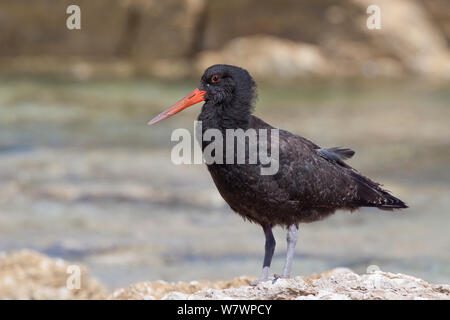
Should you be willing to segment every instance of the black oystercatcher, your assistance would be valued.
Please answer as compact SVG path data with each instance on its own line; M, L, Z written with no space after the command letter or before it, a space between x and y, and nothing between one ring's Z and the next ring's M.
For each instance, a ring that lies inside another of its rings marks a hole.
M262 175L260 170L262 165L259 160L252 165L247 161L243 164L214 163L206 165L221 195L234 211L246 219L262 226L266 239L262 274L259 281L269 280L269 270L275 247L275 240L271 229L277 225L285 226L287 230L287 252L283 273L274 277L289 277L297 238L299 223L311 222L325 218L339 209L355 210L360 207L374 207L384 210L407 208L405 203L381 188L379 184L363 176L344 162L355 154L352 150L340 148L322 148L307 139L283 130L279 130L279 167L277 173L270 175ZM264 121L252 115L255 92L255 83L247 71L239 67L227 65L215 65L208 68L202 76L199 87L177 103L151 120L150 125L165 119L194 104L205 101L198 119L202 124L202 130L219 129L222 133L226 145L226 129L275 129ZM201 141L202 151L209 145L210 141ZM245 157L248 161L250 147L247 144Z

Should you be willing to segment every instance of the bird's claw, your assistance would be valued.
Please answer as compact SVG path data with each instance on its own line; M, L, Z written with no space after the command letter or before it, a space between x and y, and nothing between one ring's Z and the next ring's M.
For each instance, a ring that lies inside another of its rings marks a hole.
M265 282L269 282L269 280L273 284L279 279L288 279L291 277L289 276L277 274L274 274L274 278L261 278L257 280L249 281L248 282L249 285L252 286L256 286L261 283Z
M251 286L256 286L261 283L271 281L272 283L276 281L276 279L266 278L261 278L261 279L250 281L248 281L248 284Z

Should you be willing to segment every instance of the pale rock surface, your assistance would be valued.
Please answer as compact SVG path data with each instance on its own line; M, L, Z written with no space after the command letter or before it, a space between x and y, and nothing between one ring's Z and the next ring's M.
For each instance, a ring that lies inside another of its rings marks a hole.
M253 278L243 277L239 277L228 281L223 280L213 281L201 281L179 282L171 282L161 281L137 283L129 287L116 290L110 295L109 299L132 300L154 299L171 300L185 299L191 294L205 290L214 289L219 290L247 286L249 281L254 280Z
M307 277L296 277L292 279L280 279L274 282L263 282L254 287L249 286L243 283L251 279L243 278L236 279L228 283L224 282L220 284L214 283L212 287L227 285L231 288L223 289L208 288L193 293L199 286L180 283L169 285L164 290L166 294L162 296L161 290L153 283L142 283L114 292L111 298L116 299L144 299L153 293L163 299L172 300L236 299L268 299L315 300L319 299L328 300L372 300L387 299L391 300L406 299L450 299L450 285L433 285L412 276L376 271L369 274L359 275L348 269L339 268L321 274Z
M88 276L88 272L87 267L77 264L80 268L80 288L78 289L66 286L68 278L73 274L68 268L71 264L61 259L54 259L34 251L26 250L8 253L0 253L0 299L97 299L101 299L106 297L106 292L97 281ZM76 284L76 282L70 282L71 285Z
M231 280L178 282L168 282L162 281L137 283L127 288L117 289L109 295L98 282L89 276L87 268L83 265L70 263L60 259L51 258L37 252L28 250L22 250L8 254L0 253L0 299L80 299L161 300L246 299L257 299L322 300L399 299L443 299L450 300L450 285L435 285L414 277L402 274L395 274L375 270L367 274L359 275L346 268L338 268L321 274L274 281L263 282L254 287L249 286L248 282L255 279L247 277L239 277ZM80 289L71 289L67 287L67 281L70 275L68 267L72 265L80 266L81 278Z

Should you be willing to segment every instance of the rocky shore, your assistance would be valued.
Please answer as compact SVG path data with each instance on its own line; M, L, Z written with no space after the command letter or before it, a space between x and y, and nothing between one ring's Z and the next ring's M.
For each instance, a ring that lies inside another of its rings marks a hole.
M290 299L300 300L321 299L367 299L371 300L384 299L443 299L450 300L450 285L442 284L431 284L423 280L411 276L377 271L367 274L359 275L346 268L337 268L318 275L305 276L262 283L253 288L247 284L253 278L241 277L226 281L210 281L168 282L162 281L137 283L126 288L117 289L112 292L108 292L94 279L90 276L87 268L79 264L66 262L60 259L54 259L33 251L23 250L16 252L0 254L0 299L130 299L148 300L163 299L167 300L192 299ZM78 266L80 270L80 289L68 288L67 283L71 273L71 266Z
M447 0L412 1L404 0L360 0L284 1L280 3L266 0L228 1L226 5L217 0L173 0L161 2L153 1L99 1L95 6L86 0L78 2L89 25L89 33L65 33L62 24L66 8L64 3L54 5L47 2L29 2L11 1L4 5L0 4L0 11L9 19L0 19L1 69L6 73L68 75L81 80L99 77L129 77L146 75L165 79L181 79L203 73L204 67L220 62L243 66L259 79L267 81L317 77L322 78L372 77L397 78L409 76L448 80L450 75L449 51L450 21ZM381 16L380 27L375 29L367 28L367 9L372 5L378 6ZM111 19L102 19L106 11ZM45 16L45 25L41 20Z

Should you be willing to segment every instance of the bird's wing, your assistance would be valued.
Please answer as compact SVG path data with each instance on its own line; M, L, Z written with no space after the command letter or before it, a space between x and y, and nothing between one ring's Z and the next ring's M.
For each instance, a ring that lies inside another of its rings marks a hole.
M343 162L355 153L350 149L332 148L327 149L317 148L314 144L303 138L292 134L280 134L280 155L279 184L289 191L291 199L298 199L303 202L303 206L312 208L316 207L355 208L362 206L377 207L381 209L388 210L408 207L401 200L393 196L381 187L381 185L362 175Z
M352 150L340 148L321 148L309 140L284 130L279 130L279 170L274 176L258 176L259 183L266 188L265 192L271 194L273 199L278 198L280 202L287 201L298 201L303 208L327 207L332 208L355 208L363 206L377 207L381 209L389 210L407 207L405 203L393 196L387 191L381 188L381 185L360 174L343 161L355 155ZM273 129L273 127L254 116L252 122L252 127L257 128ZM256 171L252 176L256 177Z
M293 200L295 199L301 202L304 207L313 207L322 206L337 207L342 206L346 201L355 196L355 186L352 178L348 173L348 169L340 164L340 160L335 153L322 149L313 143L306 139L286 132L280 132L279 145L279 172L274 178L278 180L280 187L289 191L289 197Z

